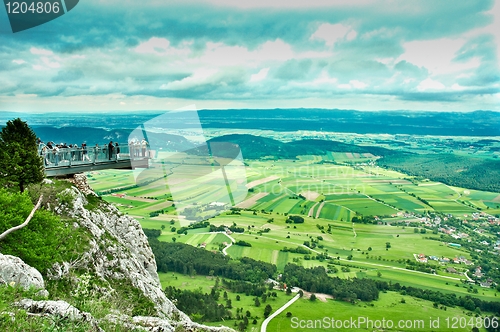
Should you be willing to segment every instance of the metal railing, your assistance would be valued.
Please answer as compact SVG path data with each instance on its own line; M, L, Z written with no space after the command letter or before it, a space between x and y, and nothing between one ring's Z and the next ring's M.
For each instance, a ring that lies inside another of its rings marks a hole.
M74 148L56 148L51 149L47 146L43 144L40 144L39 149L39 153L43 160L45 168L51 168L63 166L72 166L94 164L109 162L115 162L123 160L139 160L147 158L150 158L150 151L148 146L138 145L132 144L130 145L126 143L122 144L119 143L119 147L115 146L110 152L107 144L103 145L98 145L84 148L80 147Z

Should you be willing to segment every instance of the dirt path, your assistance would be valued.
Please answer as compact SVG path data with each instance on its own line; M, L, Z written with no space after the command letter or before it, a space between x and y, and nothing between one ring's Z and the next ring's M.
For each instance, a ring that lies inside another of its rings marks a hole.
M313 201L321 195L317 192L311 191L306 191L299 193L306 198L308 200Z
M248 182L246 186L249 190L250 189L261 184L275 180L280 178L279 177L274 175L262 179L253 181L249 183Z
M318 208L317 212L316 213L316 218L319 218L321 210L323 207L325 203L323 200Z
M241 208L248 208L254 205L257 201L258 200L268 195L270 193L264 192L260 192L262 193L257 193L257 194L244 201L237 204L236 207Z
M314 212L314 208L320 203L318 202L312 206L309 211L308 216L308 217L312 217Z
M315 295L317 299L323 302L327 302L327 299L333 299L333 296L328 294L318 293L314 293L308 292L303 290L303 298L308 299L310 299L310 297L313 293Z

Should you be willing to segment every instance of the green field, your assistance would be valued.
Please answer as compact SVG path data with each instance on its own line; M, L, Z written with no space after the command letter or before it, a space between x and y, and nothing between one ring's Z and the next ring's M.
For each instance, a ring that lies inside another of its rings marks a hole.
M268 194L256 201L250 208L269 212L302 214L307 215L313 204L323 198L326 203L319 217L331 220L349 220L356 214L366 216L390 216L400 211L419 213L435 210L442 213L461 216L482 210L497 214L500 210L500 194L453 187L430 181L416 182L405 174L376 167L368 166L359 167L327 164L317 165L317 158L307 158L303 155L298 162L284 161L249 161L247 182L272 177L276 179L258 185L253 188L255 193L264 192ZM122 198L104 194L104 199L117 205L122 211L134 215L147 216L150 212L169 208L171 204L165 199L172 199L171 192L175 191L175 201L179 202L178 210L197 202L209 202L223 199L225 194L220 185L212 176L197 177L198 173L209 174L211 169L204 159L183 156L179 169L174 160L169 165L159 164L141 173L138 178L138 187L131 171L113 170L93 172L88 175L91 186L98 192L112 191L116 194L127 194ZM296 199L299 193L316 193L317 199ZM174 167L176 171L175 175L168 176ZM172 215L175 210L171 209L166 212ZM186 160L191 161L192 165L185 165ZM319 206L315 206L314 215L316 215Z
M313 302L307 299L300 299L271 321L268 326L268 331L279 331L283 332L300 330L323 331L331 331L332 329L340 331L376 331L380 330L391 331L471 331L471 327L459 328L452 328L453 317L465 319L475 319L473 315L469 316L460 308L435 308L432 302L411 297L392 292L381 294L379 300L369 303L359 303L354 305L349 303L331 300L323 302L318 299ZM372 324L378 324L374 321L387 321L386 327L390 326L390 321L394 324L393 328L378 329L369 325L368 320L372 320ZM332 327L332 318L335 320L348 321L348 328L338 328ZM286 316L287 311L291 313L291 317ZM350 325L352 319L357 325ZM401 320L402 328L398 328ZM310 324L311 329L306 327ZM434 325L430 325L432 320Z
M249 319L251 323L255 317L257 324L249 324L249 331L254 327L259 328L264 319L263 314L265 305L269 304L275 310L282 306L292 298L292 295L287 295L282 291L277 291L277 298L271 297L259 307L255 307L254 302L254 296L247 296L243 293L235 293L223 287L221 292L226 291L233 307L231 310L233 317L236 316L236 308L244 308L244 312L250 311L252 319ZM162 288L170 286L182 289L194 291L199 291L203 293L210 293L215 283L215 278L208 276L189 276L176 273L159 273L159 276ZM235 329L234 322L237 320L227 320L222 322L203 322L203 324L213 326L227 326ZM221 295L219 303L225 305L226 302ZM240 296L240 300L235 299L238 294Z
M426 265L436 270L436 274L407 270L407 261L415 262L415 254L453 258L462 256L472 260L470 253L465 250L451 247L436 234L415 232L413 227L391 226L391 222L414 222L427 213L437 212L467 219L473 213L500 213L500 194L454 187L427 180L418 180L403 173L367 165L360 166L317 164L323 161L342 160L349 163L357 160L344 154L332 153L326 156L301 156L297 161L248 161L247 183L263 179L267 181L254 186L246 199L260 195L237 214L223 211L208 221L215 226L234 224L245 229L245 233L231 233L232 238L250 243L251 247L232 245L226 251L231 258L247 257L275 264L281 273L288 262L306 267L323 266L327 268L333 264L338 271L330 275L343 278L364 277L465 296L474 291L477 298L493 301L500 295L496 290L475 286L471 288L464 283L466 266L459 264L430 262ZM114 194L104 194L103 198L117 206L121 211L139 219L143 227L163 230L159 240L170 242L175 241L215 251L232 242L226 234L209 234L207 228L194 229L180 235L173 231L194 221L176 215L186 207L200 205L221 199L221 191L211 177L197 178L195 173L209 168L204 160L191 157L192 166L186 165L176 179L165 180L161 166L156 167L146 176L151 182L137 187L131 171L103 171L90 173L89 182L96 191L112 190ZM405 313L415 313L415 319L439 318L442 324L446 318L464 314L460 308L435 309L429 302L408 297L401 304L401 294L381 294L381 299L370 304L363 303L355 305L334 301L312 303L302 298L289 309L295 317L316 317L334 312L340 318L367 316L372 319L405 317ZM160 275L162 284L191 289L209 290L214 281L204 276L189 277L170 273ZM291 331L291 319L282 314L269 325L269 331ZM254 308L252 298L241 299L241 307L248 308L258 319L257 329L262 321L262 308ZM303 247L306 242L315 242L316 247L307 255L281 251L285 248ZM379 224L350 223L354 216L378 216ZM289 214L304 216L305 223L285 223ZM320 261L314 258L321 253L329 255L333 260ZM290 298L284 295L276 301L276 308ZM446 267L454 267L459 271L455 274L446 272ZM189 183L179 186L174 182L188 179ZM172 199L171 188L176 188L178 195ZM153 211L161 211L158 216L149 216ZM224 322L226 326L234 327L234 322Z

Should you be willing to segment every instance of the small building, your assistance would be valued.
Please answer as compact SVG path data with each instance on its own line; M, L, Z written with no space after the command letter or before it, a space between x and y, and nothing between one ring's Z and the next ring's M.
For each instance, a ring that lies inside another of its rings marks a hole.
M449 267L445 270L449 273L452 273L456 274L457 272L457 270L452 267Z

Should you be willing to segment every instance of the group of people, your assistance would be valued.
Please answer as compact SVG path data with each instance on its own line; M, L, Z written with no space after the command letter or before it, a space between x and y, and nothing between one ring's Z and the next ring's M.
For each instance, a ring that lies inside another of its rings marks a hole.
M107 151L106 150L102 151L108 155L108 160L112 160L113 159L113 155L115 154L117 161L120 157L120 148L119 143L117 143L113 144L113 141L108 142ZM96 143L96 147L98 148L98 146Z
M80 147L76 144L72 144L68 145L65 143L56 144L51 141L45 144L38 138L38 143L40 154L43 157L45 166L53 165L58 166L59 162L71 160L74 161L91 161L88 155L88 149L86 143L82 143Z
M51 141L46 144L38 138L38 145L40 154L44 161L45 166L50 166L52 165L57 166L62 162L76 161L83 162L94 162L100 158L98 156L101 151L110 160L116 160L120 159L120 148L119 143L114 143L111 141L108 145L100 146L97 144L93 147L89 148L86 143L82 143L79 147L78 144L68 144L64 143L56 144ZM89 155L89 152L93 154L92 159Z
M101 159L98 153L103 153L108 160L119 160L121 149L119 143L111 141L107 145L100 146L97 144L93 147L88 148L86 143L82 143L80 146L77 144L68 144L64 143L56 144L51 141L45 144L39 137L38 139L38 144L40 156L44 159L45 166L59 166L59 163L64 162L76 161L79 162L95 162ZM128 142L130 155L131 159L135 158L146 157L148 144L146 140L144 139L140 141L136 139L133 139ZM89 152L93 156L89 157Z
M136 157L146 157L147 152L148 142L144 139L143 138L140 142L138 139L134 138L128 142L130 154L131 158Z

